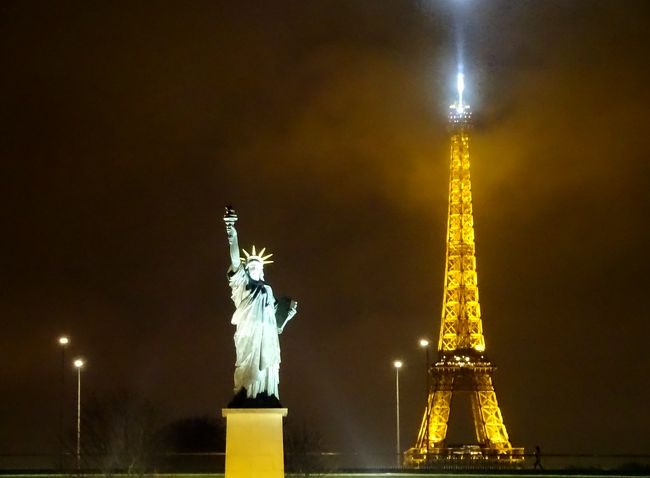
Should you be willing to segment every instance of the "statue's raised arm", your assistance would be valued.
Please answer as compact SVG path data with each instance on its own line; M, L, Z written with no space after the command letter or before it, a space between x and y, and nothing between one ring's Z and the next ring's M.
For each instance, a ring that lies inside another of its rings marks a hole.
M235 224L238 219L238 217L233 207L229 205L225 207L226 211L223 218L225 224L228 241L230 248L231 266L233 271L236 271L239 267L241 263L237 232L235 228Z

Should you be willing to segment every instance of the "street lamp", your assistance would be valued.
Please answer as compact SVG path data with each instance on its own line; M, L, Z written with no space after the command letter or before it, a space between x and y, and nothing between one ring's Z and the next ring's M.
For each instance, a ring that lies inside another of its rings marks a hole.
M61 469L64 465L64 423L65 385L65 353L70 341L68 336L64 335L58 337L57 341L61 349L61 360L60 381L61 379L60 388L59 420L59 437L61 448Z
M425 430L425 439L427 455L427 460L429 451L430 441L429 429L430 423L430 379L429 366L430 362L429 355L429 348L430 342L426 339L422 338L419 342L420 347L425 348L425 371L426 375L425 406L426 419Z
M85 363L83 359L78 358L73 361L74 366L77 370L77 429L76 452L76 461L77 469L81 468L80 467L80 449L81 427L81 371Z
M395 360L393 364L396 372L396 453L397 467L399 468L401 465L400 453L401 449L400 442L400 418L399 395L399 371L403 364L402 360Z

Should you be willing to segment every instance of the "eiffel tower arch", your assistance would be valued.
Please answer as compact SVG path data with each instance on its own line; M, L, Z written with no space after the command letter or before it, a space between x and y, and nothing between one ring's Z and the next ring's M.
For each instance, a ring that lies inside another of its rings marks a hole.
M450 109L449 124L451 134L449 199L443 303L438 348L438 360L429 368L430 386L423 416L415 445L404 453L405 466L418 467L459 460L481 466L498 464L511 465L523 462L523 448L514 448L511 444L497 399L492 379L495 368L486 356L478 287L470 173L469 143L471 124L471 112L462 99L462 76L459 74L459 99ZM469 393L476 443L452 447L447 442L447 434L453 397L459 393Z

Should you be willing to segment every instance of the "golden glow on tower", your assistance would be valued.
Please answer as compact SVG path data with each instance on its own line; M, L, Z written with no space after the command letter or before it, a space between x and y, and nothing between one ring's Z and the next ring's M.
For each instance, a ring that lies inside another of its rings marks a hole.
M476 268L475 238L473 220L470 172L469 137L466 127L463 123L455 128L451 138L449 197L447 236L446 267L441 327L438 347L440 351L454 351L458 349L472 349L479 352L485 351L485 342L482 330Z
M449 198L446 251L446 265L437 362L429 368L430 387L421 424L415 445L405 453L405 465L413 467L432 465L438 460L474 458L495 459L501 463L518 464L523 460L523 448L515 448L511 446L492 382L492 374L495 369L484 354L485 346L480 307L476 266L476 253L470 173L469 135L471 116L468 105L463 103L464 77L458 74L458 99L450 108L449 120L451 128ZM477 444L452 448L446 443L452 400L454 393L467 393L470 397Z

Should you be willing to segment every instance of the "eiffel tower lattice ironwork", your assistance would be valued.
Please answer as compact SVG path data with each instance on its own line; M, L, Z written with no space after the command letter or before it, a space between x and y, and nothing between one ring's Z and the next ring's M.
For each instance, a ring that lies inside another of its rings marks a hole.
M471 121L469 106L463 103L463 76L458 74L458 101L451 106L449 118L451 139L449 198L444 292L437 362L428 369L430 384L425 410L415 445L405 452L404 465L415 467L430 465L442 459L446 461L456 458L475 461L496 460L502 463L517 463L523 460L523 448L512 448L491 378L495 368L486 357L478 289L471 189L469 144ZM449 446L446 441L453 396L458 392L469 393L477 445Z

